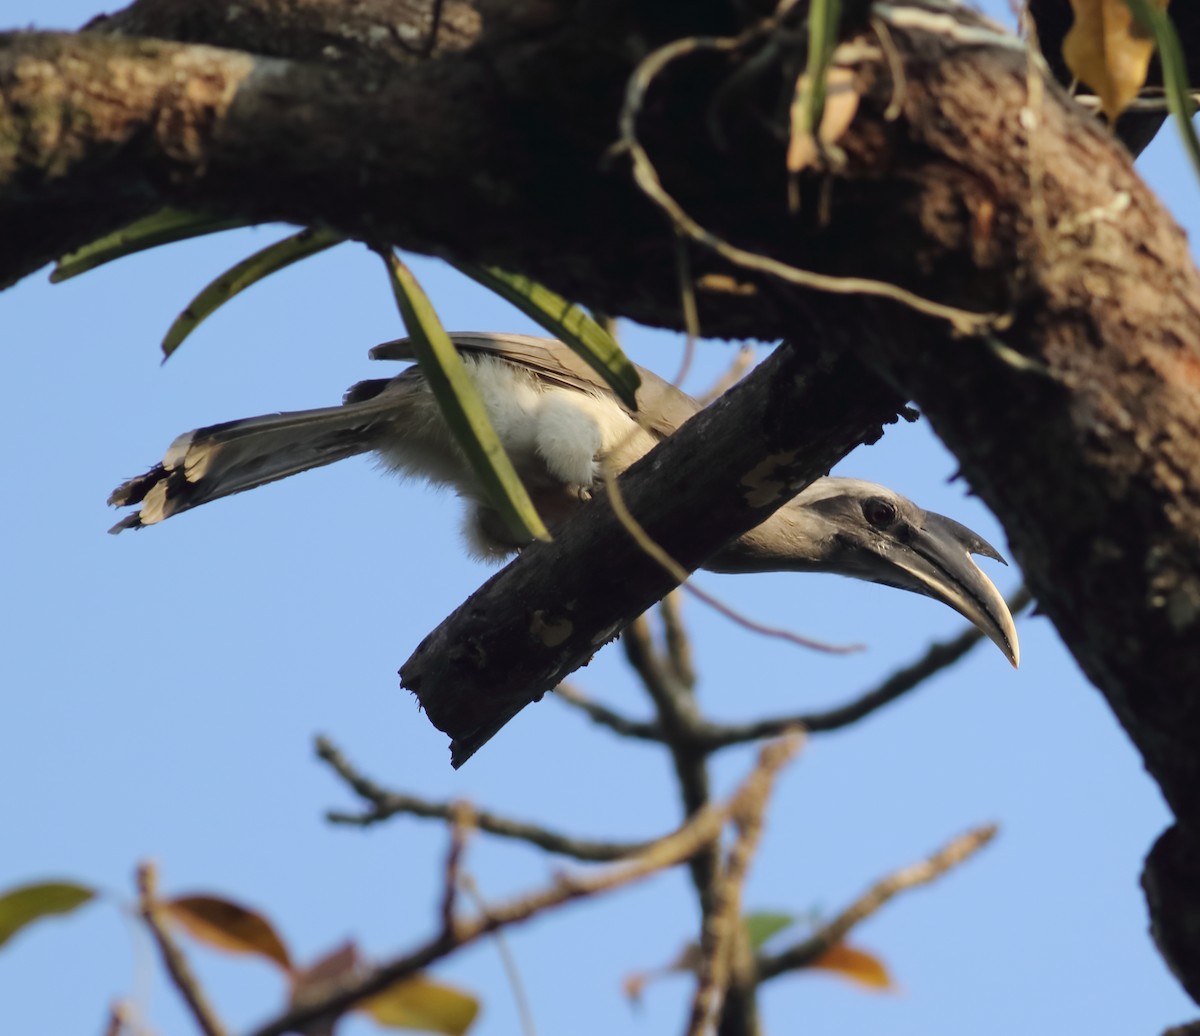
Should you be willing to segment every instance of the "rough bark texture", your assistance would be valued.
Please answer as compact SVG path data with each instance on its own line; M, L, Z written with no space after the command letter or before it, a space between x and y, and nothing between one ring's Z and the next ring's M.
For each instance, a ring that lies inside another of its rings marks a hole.
M913 5L871 9L890 20L891 62L867 28L854 70L859 110L839 144L846 161L800 178L800 214L786 210L786 106L804 57L803 32L762 36L721 52L693 52L667 67L649 90L636 128L669 193L700 223L743 248L807 270L879 278L941 302L1009 317L969 335L892 302L819 293L732 264L708 247L690 245L693 274L729 276L754 290L700 295L702 325L708 334L791 339L798 363L812 362L811 342L855 358L921 405L1004 526L1033 591L1087 674L1108 698L1179 821L1155 846L1144 876L1158 943L1189 992L1200 998L1200 758L1200 434L1200 286L1182 235L1135 175L1125 152L1050 84L1033 104L1027 57L974 16ZM15 34L0 38L0 284L10 283L64 250L167 202L255 218L327 224L358 237L521 270L584 302L653 324L678 325L674 231L633 182L627 154L612 151L627 78L649 50L676 37L737 32L757 4L534 0L486 3L456 6L430 60L414 60L431 26L410 0L303 4L242 0L244 38L229 6L144 0L85 35ZM601 507L590 507L552 550L531 551L500 576L517 600L537 602L562 571L596 584L623 538ZM419 689L432 714L476 731L490 680L435 690L428 674ZM628 608L594 613L570 635L598 643L662 581L652 561L630 557ZM629 497L668 549L692 566L707 546L682 539L640 481L658 463L651 457L629 478ZM733 499L744 468L707 468L666 501L692 510ZM546 636L512 638L539 681L548 679ZM729 405L702 434L733 440L746 416ZM471 645L488 635L471 604L451 618ZM1048 52L1066 0L1043 0ZM1184 18L1185 50L1200 55L1200 19ZM711 546L738 532L734 506ZM118 30L186 44L112 36ZM861 414L860 435L883 417Z

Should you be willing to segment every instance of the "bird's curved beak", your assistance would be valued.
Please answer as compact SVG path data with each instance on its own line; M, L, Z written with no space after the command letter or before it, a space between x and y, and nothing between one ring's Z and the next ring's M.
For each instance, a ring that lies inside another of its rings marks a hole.
M1019 663L1020 651L1014 620L1002 595L972 560L971 554L979 554L1007 564L1001 555L986 541L964 525L934 512L923 512L922 521L911 526L901 546L890 549L887 558L891 571L881 581L931 597L949 606L974 624L998 646L1015 668Z

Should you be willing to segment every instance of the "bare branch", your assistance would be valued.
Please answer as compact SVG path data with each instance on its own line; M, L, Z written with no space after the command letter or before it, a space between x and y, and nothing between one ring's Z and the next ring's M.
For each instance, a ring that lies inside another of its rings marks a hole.
M475 815L471 806L464 802L454 802L449 805L450 817L450 839L444 871L443 886L443 896L440 913L444 931L452 931L455 924L457 895L462 879L462 861L471 832L476 825Z
M510 984L521 1022L523 1036L536 1036L536 1028L529 999L526 993L514 955L502 930L497 930L491 934ZM475 881L469 874L463 874L461 878L462 888L472 896L480 913L486 915L489 911Z
M153 863L145 862L137 868L137 882L139 893L139 910L157 946L170 979L183 998L197 1024L205 1036L226 1036L226 1031L196 979L184 954L175 941L160 913L157 898L157 873Z
M852 724L911 691L942 670L957 662L984 639L984 634L974 626L969 626L951 640L932 644L923 656L912 664L893 672L882 683L845 705L826 711L770 718L743 724L715 724L704 720L693 731L699 745L707 752L750 741L779 736L792 728L801 727L811 734L837 730ZM1030 592L1023 585L1007 602L1014 615L1031 602ZM631 736L654 738L652 729Z
M676 680L656 651L647 618L643 614L627 626L621 637L627 660L641 680L657 711L659 728L664 732L663 742L670 752L686 816L695 815L710 802L710 787L706 757L692 746L693 733L699 718L696 702L689 687ZM690 868L693 883L700 901L702 914L706 916L711 906L720 864L719 847L715 844L692 858Z
M633 720L591 699L572 684L564 682L557 687L554 692L556 700L560 700L582 712L597 724L608 728L619 735L636 739L660 742L665 739L661 726L657 723Z
M364 978L354 978L318 1001L292 1010L261 1026L251 1036L282 1036L288 1032L301 1031L314 1019L338 1015L362 1000L492 932L519 923L564 904L620 888L685 861L718 839L726 821L770 793L776 775L798 750L799 739L785 739L763 747L758 764L726 804L707 806L674 832L650 844L644 851L607 869L587 873L560 875L551 885L514 900L491 906L487 913L472 919L457 921L452 932L442 932L418 948L383 965Z
M734 818L739 832L714 884L710 908L705 913L702 929L698 977L687 1032L691 1036L700 1036L708 1030L718 1015L735 966L735 956L745 938L741 917L742 892L749 867L761 837L764 815L771 787L763 782L754 795L748 795ZM793 732L788 739L795 752L803 742L801 732ZM742 956L748 956L748 947L741 946Z
M667 657L674 676L680 683L689 688L694 688L696 681L696 676L692 662L691 646L688 635L680 614L681 600L678 592L673 592L662 599L659 605L658 611L663 623Z
M716 723L699 716L688 734L705 753L711 753L734 745L781 735L790 729L800 727L810 734L829 732L849 726L904 695L962 658L985 638L975 626L966 626L960 634L948 641L933 643L919 660L892 673L878 685L846 704L829 710L772 717L741 724ZM625 737L656 742L667 741L668 737L660 723L633 720L619 714L592 700L574 687L562 685L557 690L558 697L586 714L595 722ZM1007 601L1014 615L1026 608L1033 598L1023 585Z
M327 738L319 737L316 743L318 757L328 763L357 794L373 806L364 814L350 814L334 811L326 814L330 822L351 826L371 826L398 814L452 821L462 804L453 802L434 802L418 797L385 789L359 773ZM571 837L538 825L501 816L472 808L472 823L481 831L497 836L525 842L547 851L589 862L609 862L645 850L649 842L604 841Z
M128 1030L130 1019L130 1011L128 1005L122 1001L116 1001L111 1005L105 1028L104 1036L123 1036Z
M834 946L841 942L854 927L877 911L900 892L932 882L968 859L992 840L998 831L995 825L987 825L975 829L955 839L933 855L898 871L876 883L861 897L806 940L776 954L760 956L757 969L760 982L768 981L785 972L806 967Z

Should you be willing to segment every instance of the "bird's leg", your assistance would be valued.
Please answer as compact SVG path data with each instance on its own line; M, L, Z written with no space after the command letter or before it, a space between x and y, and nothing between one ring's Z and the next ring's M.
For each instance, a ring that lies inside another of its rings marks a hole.
M593 487L601 477L598 457L603 444L601 429L595 417L569 396L548 394L539 408L535 443L537 451L551 476L559 481L581 502L591 499Z

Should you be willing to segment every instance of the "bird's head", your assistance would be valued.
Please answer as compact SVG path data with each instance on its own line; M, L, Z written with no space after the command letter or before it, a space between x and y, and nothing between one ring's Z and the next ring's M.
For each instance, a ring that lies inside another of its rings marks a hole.
M826 523L824 567L834 572L919 593L947 604L983 631L1016 667L1019 662L1019 645L1014 622L1003 596L972 560L972 555L980 555L1007 564L999 552L974 531L948 517L924 509L884 486L858 480L829 478L812 485L792 502Z
M973 553L1006 563L1000 554L978 534L948 517L926 510L886 487L855 479L826 478L816 481L772 517L705 565L718 571L804 570L829 572L908 590L939 600L967 618L999 647L1015 668L1019 661L1019 644L1013 619L1003 596L972 560Z

